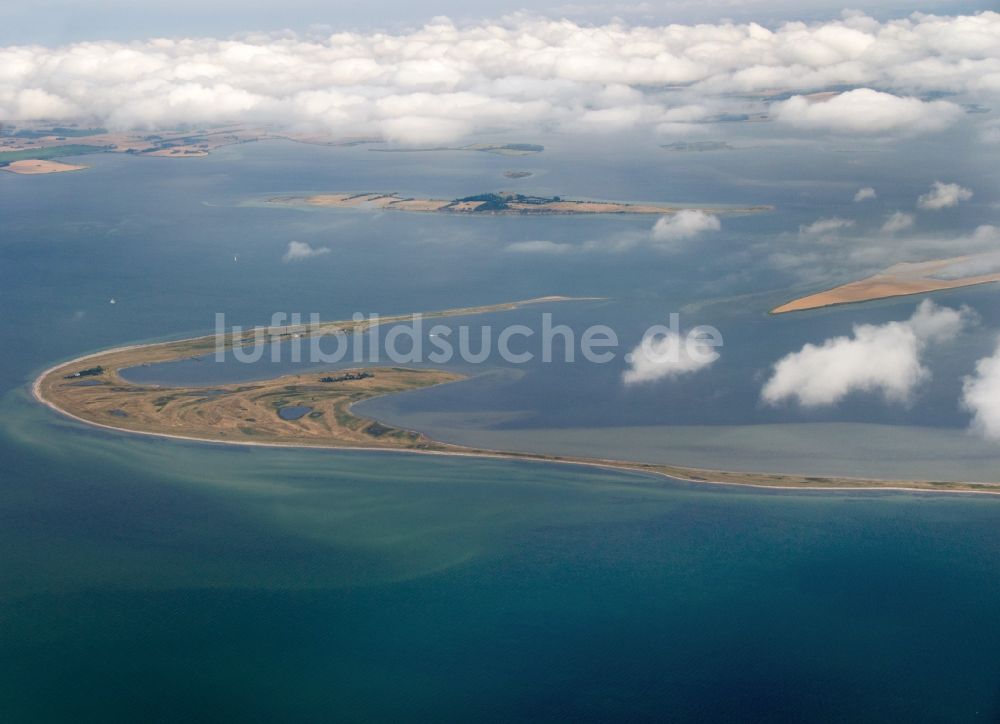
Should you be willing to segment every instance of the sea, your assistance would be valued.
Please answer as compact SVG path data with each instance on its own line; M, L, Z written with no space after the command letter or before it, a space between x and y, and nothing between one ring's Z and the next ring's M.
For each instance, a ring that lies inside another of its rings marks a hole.
M544 143L544 153L515 157L471 151L373 153L367 146L325 147L278 141L232 146L197 160L89 154L85 171L34 177L0 173L0 646L0 720L5 722L228 721L996 721L1000 716L1000 497L877 491L783 491L716 486L568 465L386 453L229 447L92 430L37 404L29 394L33 377L54 363L113 346L210 334L220 313L228 325L268 325L276 313L343 319L492 304L551 295L591 298L434 322L469 325L476 341L513 323L540 330L542 313L579 335L596 323L614 329L620 343L612 361L505 361L494 349L483 363L452 362L464 382L364 402L358 412L450 442L532 452L613 457L720 469L943 480L998 480L1000 444L973 434L960 402L963 380L995 348L1000 322L996 285L935 294L936 304L973 309L976 320L951 343L924 351L927 378L905 404L862 393L822 410L762 403L760 391L776 360L809 344L851 334L855 326L908 319L920 296L772 317L770 308L906 258L963 254L962 238L996 220L997 160L970 138L953 143L775 140L749 122L720 130L733 149L699 152L665 150L656 138L612 136L597 144L559 135L478 140ZM381 191L443 199L501 190L540 195L713 206L769 204L770 213L721 216L721 229L675 244L652 243L653 218L642 216L474 217L277 206L268 199L338 191ZM665 324L677 312L683 328L712 324L725 340L718 362L696 373L635 385L624 385L625 357L651 325ZM266 356L258 365L202 358L128 370L130 380L167 385L225 383L323 367ZM905 210L938 178L973 187L977 197L963 207L918 216L913 234L887 238L876 231L889 213ZM849 220L842 235L814 239L801 229L822 217ZM284 261L291 241L309 244L312 256ZM877 201L851 201L860 186L876 187Z

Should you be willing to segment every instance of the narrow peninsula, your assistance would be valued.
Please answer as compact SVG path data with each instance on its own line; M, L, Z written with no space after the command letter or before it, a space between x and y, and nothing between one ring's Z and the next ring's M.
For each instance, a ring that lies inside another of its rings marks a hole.
M777 488L840 489L890 489L918 491L1000 493L1000 483L866 479L720 471L623 460L538 454L467 447L435 441L420 432L393 427L354 413L353 405L366 399L463 380L466 376L446 370L393 367L368 367L331 373L309 372L260 381L206 386L167 386L131 383L120 374L125 369L213 353L218 340L211 335L183 340L121 347L80 357L47 369L35 380L31 391L40 402L71 418L95 426L134 433L226 444L380 450L430 454L458 455L592 466L638 472L694 482ZM298 328L268 328L270 338L301 337L338 332L362 332L372 324L409 320L410 314L371 320L326 322ZM481 314L516 309L533 303L573 301L566 297L544 297L520 302L453 309L423 314L426 318ZM253 343L255 330L228 335L221 343L228 349Z
M1000 257L995 253L988 253L921 262L907 262L896 264L872 276L817 293L792 300L771 310L771 314L781 314L838 305L850 304L902 296L928 293L996 282L1000 281L1000 271L995 270L1000 264ZM989 269L987 273L969 273Z

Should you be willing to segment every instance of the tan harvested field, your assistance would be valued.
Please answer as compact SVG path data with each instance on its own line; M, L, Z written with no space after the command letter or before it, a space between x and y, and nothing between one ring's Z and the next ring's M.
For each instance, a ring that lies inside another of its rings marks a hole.
M790 301L771 310L772 315L831 306L856 303L894 297L928 293L1000 281L1000 273L991 273L950 279L934 277L957 265L974 263L978 256L965 256L925 262L899 263L873 276Z
M189 145L184 145L180 146L176 146L151 152L145 155L160 157L166 156L171 157L205 157L209 155L209 151L205 149Z
M433 212L441 210L447 203L433 200L413 199L408 199L392 202L391 207L396 210L416 212Z
M336 194L321 194L303 198L301 202L309 205L342 208L360 208L376 210L392 208L399 210L422 212L429 212L438 211L450 202L426 199L415 199L403 198L394 194L372 193L338 193Z
M31 175L58 173L80 170L87 168L86 166L63 163L58 161L33 159L24 159L26 160L15 161L2 168L5 170L16 174Z
M42 373L34 382L32 392L39 401L67 416L89 424L132 433L231 444L401 451L570 464L632 471L694 482L776 488L841 489L845 490L876 489L1000 494L1000 483L913 481L719 471L609 459L537 454L463 447L434 441L419 432L392 427L353 413L352 405L365 399L462 380L464 376L443 370L377 367L362 371L371 376L342 379L345 370L329 373L334 379L324 383L322 372L283 376L275 379L224 385L171 387L127 382L120 374L121 369L213 353L216 338L208 336L173 342L123 347L81 357L55 366ZM370 322L340 321L306 327L269 329L272 338L365 330ZM424 317L462 316L513 309L533 303L568 301L566 297L554 297L428 313ZM283 420L278 411L291 405L312 408L298 420ZM223 340L226 348L250 343L253 332ZM410 314L381 318L380 323L410 319Z

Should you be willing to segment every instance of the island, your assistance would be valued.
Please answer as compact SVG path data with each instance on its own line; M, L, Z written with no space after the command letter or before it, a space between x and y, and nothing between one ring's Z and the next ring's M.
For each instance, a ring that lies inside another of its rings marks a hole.
M888 298L928 293L990 283L1000 281L1000 272L994 271L987 273L967 275L968 270L1000 266L1000 261L994 251L986 254L971 255L920 262L907 262L899 263L871 276L817 293L794 299L771 310L770 314L781 314L838 305L858 303Z
M183 340L121 347L80 357L49 368L36 378L31 389L37 400L65 416L93 426L125 432L212 443L347 449L480 457L589 466L636 472L690 482L775 488L840 489L873 489L1000 494L1000 483L862 479L839 477L718 471L614 459L542 454L468 447L436 441L417 431L397 428L357 414L352 407L365 399L462 381L466 375L441 369L390 367L357 368L328 375L312 372L282 376L268 380L208 386L167 386L129 382L121 373L124 369L212 353L216 347L217 339L212 335ZM268 331L273 337L364 331L372 324L409 320L411 315L395 315L378 320L338 321ZM566 297L545 297L524 301L427 313L425 317L463 316L516 309L533 303L573 301ZM254 339L254 330L228 335L222 342L228 348L249 344Z
M8 172L25 175L39 175L84 170L88 166L75 164L69 164L53 160L37 159L23 159L10 162L6 165L0 165L0 169Z
M380 210L468 215L565 215L588 214L651 214L662 215L699 207L688 205L567 199L560 196L537 196L505 191L473 195L451 200L409 197L397 193L369 192L326 193L300 197L273 197L265 202L270 205L289 206L311 206L347 209ZM744 214L773 210L771 206L756 206L720 205L699 209L712 214Z

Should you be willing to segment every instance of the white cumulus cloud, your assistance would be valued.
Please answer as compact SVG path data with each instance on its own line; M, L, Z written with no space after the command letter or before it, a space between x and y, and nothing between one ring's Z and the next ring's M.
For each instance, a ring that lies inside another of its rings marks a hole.
M717 231L721 229L721 224L718 217L700 210L692 209L685 209L673 214L660 217L654 225L651 231L652 239L657 242L674 242L686 240L708 231Z
M561 242L554 242L547 240L530 240L528 241L514 242L509 244L505 247L505 251L516 253L543 254L564 254L574 249L572 244Z
M900 211L896 211L888 217L881 228L882 233L891 234L899 232L912 227L914 223L914 218L912 214L905 213Z
M955 337L973 316L971 310L940 307L925 299L908 320L877 325L863 324L854 326L852 335L830 338L819 345L807 344L799 351L788 354L774 364L771 376L762 389L762 401L773 405L792 399L805 407L833 406L852 392L881 393L888 402L907 403L916 387L931 376L920 360L928 344L945 342Z
M938 210L956 206L959 202L971 199L973 195L973 191L956 183L944 183L936 180L932 185L929 192L920 196L917 203L921 209L930 210Z
M441 17L413 30L386 32L337 32L324 37L251 33L237 38L160 38L133 42L91 41L55 47L19 45L0 47L0 120L83 119L115 129L156 128L230 121L271 123L293 130L343 136L379 136L399 142L437 144L480 131L554 129L594 132L649 128L665 134L690 134L723 113L767 113L770 95L852 87L832 97L795 95L771 105L772 118L791 127L848 133L909 134L944 129L964 113L957 102L924 99L935 93L955 94L985 105L1000 100L1000 12L982 12L970 15L942 16L916 14L883 22L854 12L834 21L778 23L769 28L756 23L631 25L619 20L598 26L521 14L459 26ZM988 117L978 122L989 136Z
M718 231L722 226L717 216L699 210L685 209L672 214L662 216L649 231L627 230L614 234L573 243L544 240L531 240L508 243L503 250L508 253L558 255L570 253L579 254L617 254L639 249L650 249L658 252L671 253L679 251L685 242L709 231Z
M683 335L675 328L655 328L645 335L642 341L625 358L629 365L622 378L626 385L648 382L690 374L711 366L721 356L715 349L721 345L721 338L716 330L709 328L696 328Z
M800 226L799 231L801 236L822 236L831 234L841 229L848 228L854 225L854 221L837 217L820 219L807 225Z
M940 131L951 125L965 113L961 107L949 101L926 101L913 97L902 97L868 88L861 88L842 93L827 100L814 101L804 96L795 96L774 106L771 113L777 121L796 128L843 133L880 135L898 132L908 135Z
M863 187L856 192L853 198L854 202L862 202L868 200L877 199L877 194L874 188L870 187Z
M972 429L987 438L1000 440L1000 344L992 356L983 358L977 362L975 374L964 378L962 401L963 407L973 414Z
M290 241L286 252L282 258L285 263L290 262L299 261L330 253L331 250L327 247L312 247L308 242Z

